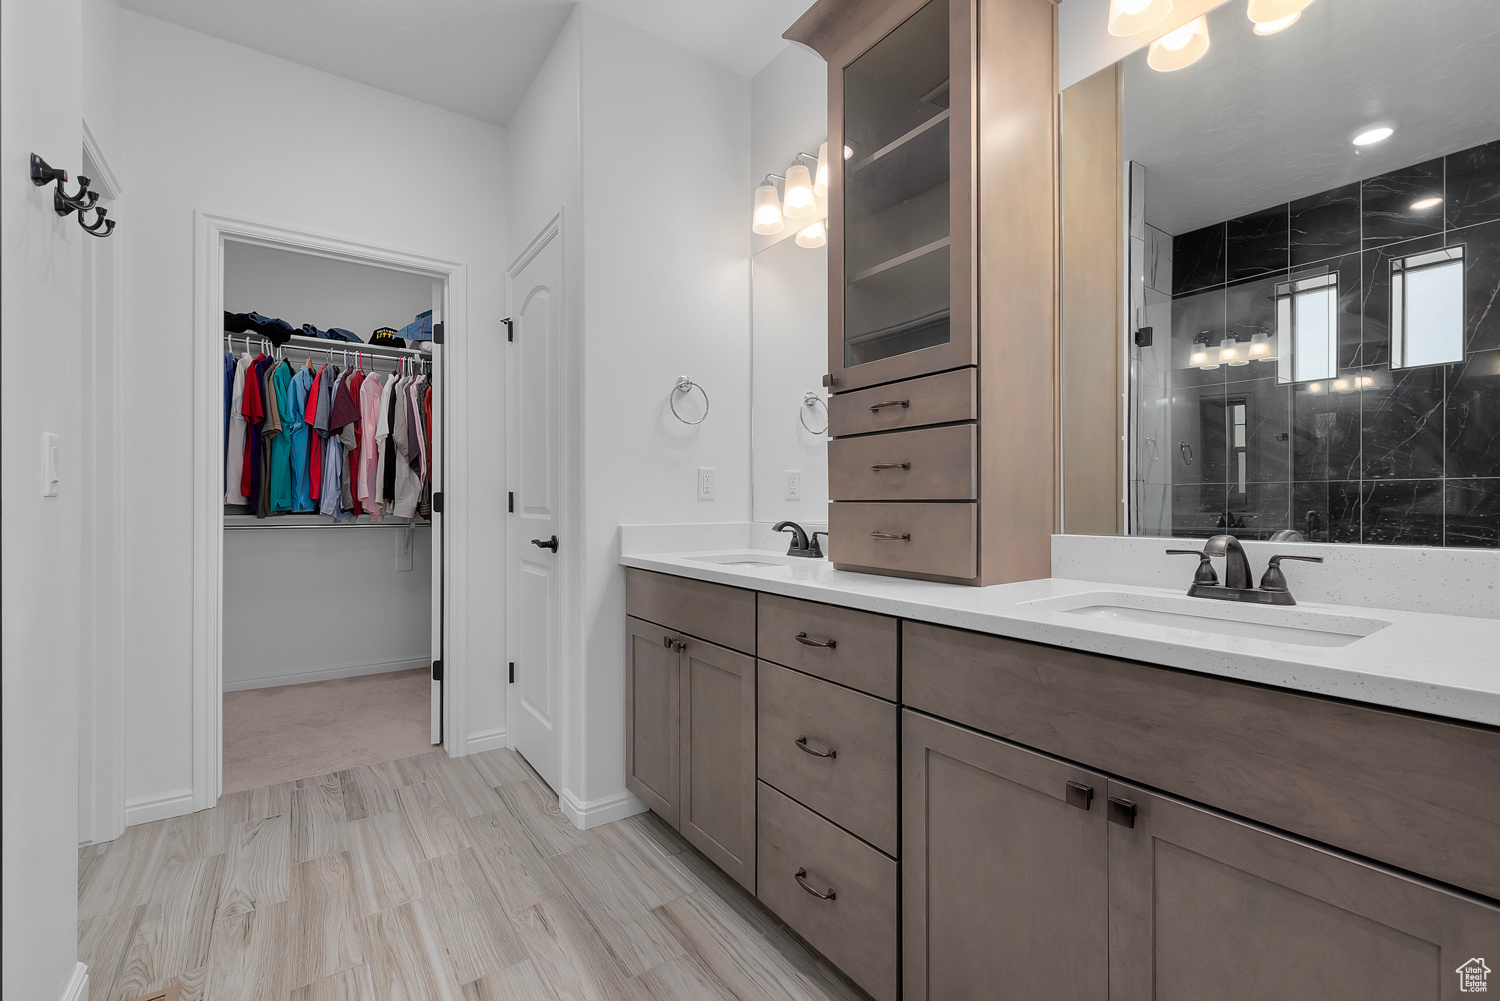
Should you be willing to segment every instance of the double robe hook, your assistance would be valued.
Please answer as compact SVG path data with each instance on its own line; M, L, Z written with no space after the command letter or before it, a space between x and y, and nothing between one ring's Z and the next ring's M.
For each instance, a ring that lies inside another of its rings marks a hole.
M110 235L116 224L114 220L106 219L107 209L95 206L99 198L99 193L90 189L91 179L80 174L77 179L78 191L73 195L67 194L65 186L69 176L66 170L51 167L45 160L33 153L30 160L30 174L33 184L39 187L54 183L53 203L56 214L63 217L77 211L79 226L90 235L102 238ZM90 211L96 212L95 220L91 226L85 220L85 214Z

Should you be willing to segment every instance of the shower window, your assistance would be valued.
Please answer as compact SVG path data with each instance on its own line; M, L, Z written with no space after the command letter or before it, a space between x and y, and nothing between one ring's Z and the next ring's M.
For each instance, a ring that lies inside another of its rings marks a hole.
M1396 259L1391 262L1391 355L1393 368L1409 368L1462 361L1464 330L1464 248L1460 246Z
M1278 382L1285 383L1332 379L1337 372L1337 345L1338 274L1333 273L1283 283L1276 285L1277 337L1283 348L1278 359Z

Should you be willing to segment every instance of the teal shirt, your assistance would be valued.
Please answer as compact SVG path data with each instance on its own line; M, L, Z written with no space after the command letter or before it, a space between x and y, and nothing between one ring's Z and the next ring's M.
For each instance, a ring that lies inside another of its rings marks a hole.
M302 416L294 412L290 390L292 371L290 366L283 361L271 374L268 383L275 395L279 412L282 416L283 432L272 439L269 475L269 509L273 512L289 512L293 510L291 457L293 440L292 428L301 424Z

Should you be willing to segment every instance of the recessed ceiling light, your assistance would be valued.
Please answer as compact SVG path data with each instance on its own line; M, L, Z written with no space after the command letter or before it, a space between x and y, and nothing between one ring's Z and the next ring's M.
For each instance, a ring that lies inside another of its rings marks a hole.
M1411 206L1412 210L1420 211L1434 207L1442 202L1442 198L1438 197L1429 197L1414 202Z
M1380 142L1390 137L1394 132L1393 128L1386 126L1381 126L1366 130L1357 135L1352 139L1352 143L1357 146L1366 146Z
M1254 24L1254 34L1265 36L1273 34L1285 29L1300 19L1301 12L1299 11L1288 16L1267 22Z

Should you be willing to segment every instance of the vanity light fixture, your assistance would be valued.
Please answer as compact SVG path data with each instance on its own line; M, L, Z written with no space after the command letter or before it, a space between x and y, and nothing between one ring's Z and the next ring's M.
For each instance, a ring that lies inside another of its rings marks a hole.
M1280 27L1271 30L1279 30L1289 25L1313 0L1248 0L1247 17L1258 25L1270 25L1277 22L1283 22ZM1257 33L1268 34L1272 31L1258 31Z
M1172 0L1111 0L1108 15L1108 32L1118 37L1130 36L1150 29L1158 24L1170 14L1173 8Z
M1147 59L1149 67L1162 72L1171 72L1187 67L1198 61L1208 50L1210 45L1209 30L1206 16L1200 16L1192 21L1177 28L1151 43Z
M1219 363L1211 358L1210 349L1212 343L1212 335L1210 331L1202 331L1194 338L1192 351L1189 358L1189 364L1205 371L1212 371L1220 368Z
M1440 197L1429 197L1418 200L1409 207L1415 211L1422 211L1440 205L1443 199Z
M1353 137L1352 141L1353 145L1362 147L1378 143L1390 137L1394 132L1394 128L1387 126L1378 126L1363 131Z
M753 232L760 235L773 235L781 232L785 227L781 205L773 178L780 175L767 175L762 184L756 191L753 218Z
M806 166L797 163L787 168L783 209L786 218L791 219L806 218L816 214L817 208L816 196L813 189L811 176Z
M1219 344L1218 359L1220 363L1233 367L1242 367L1249 364L1249 357L1239 349L1239 337L1227 334Z
M1246 352L1249 358L1258 361L1271 361L1276 360L1276 353L1270 337L1264 329L1253 334Z
M826 229L824 220L819 219L800 231L795 238L797 245L804 248L813 249L823 246L826 242Z
M1331 387L1333 391L1342 393L1350 391L1351 387L1350 380L1341 378L1333 381Z
M1254 34L1265 36L1277 33L1287 28L1300 19L1301 12L1299 11L1286 17L1271 21L1254 24Z
M818 198L823 198L827 196L829 184L828 155L828 144L825 140L820 146L818 152L813 187L814 194Z

